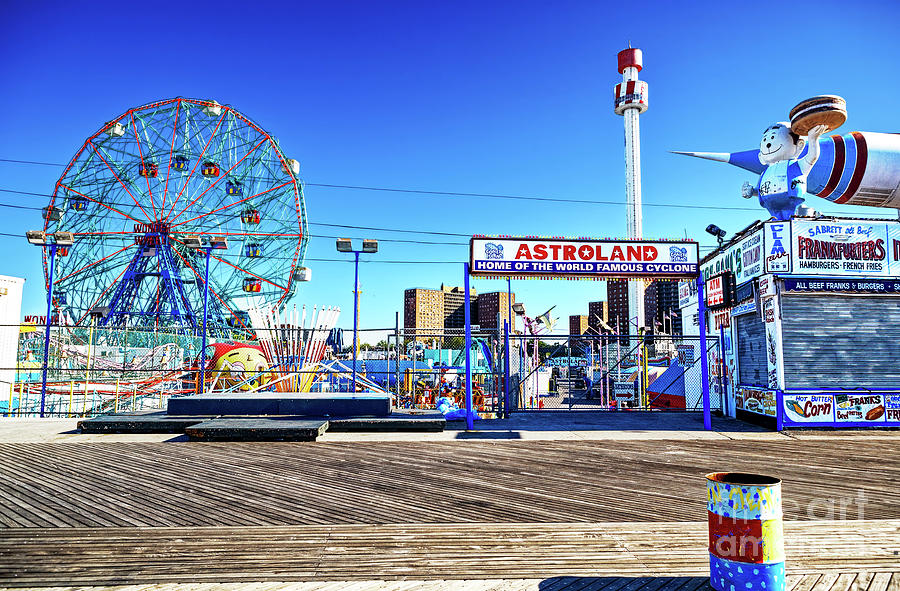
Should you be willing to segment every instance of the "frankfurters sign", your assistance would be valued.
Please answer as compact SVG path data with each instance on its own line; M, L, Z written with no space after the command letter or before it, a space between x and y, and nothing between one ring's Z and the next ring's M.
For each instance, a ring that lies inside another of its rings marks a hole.
M510 238L495 238L473 237L470 242L470 273L475 276L487 277L528 276L547 279L567 277L594 278L608 278L681 279L697 277L699 273L699 245L693 241L606 240Z

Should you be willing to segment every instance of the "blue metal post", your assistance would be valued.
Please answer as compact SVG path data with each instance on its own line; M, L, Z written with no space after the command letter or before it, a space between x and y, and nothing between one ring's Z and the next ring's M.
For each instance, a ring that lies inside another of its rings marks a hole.
M352 379L352 391L355 395L356 391L356 372L358 341L358 287L358 265L360 252L354 250L355 258L354 291L354 321L353 356Z
M707 345L706 308L704 290L704 283L702 275L697 277L698 295L698 305L701 355L701 372L703 413L704 429L711 430L711 421L708 360Z
M784 392L780 390L776 390L776 431L783 431L783 398Z
M510 332L514 332L515 326L513 322L512 310L511 305L511 279L508 275L507 279L508 285L508 320L510 324Z
M471 347L472 343L471 327L469 265L468 263L464 263L464 288L465 292L464 303L465 333L465 345L466 349L465 356L466 384L465 392L466 414L466 425L468 431L474 429L474 415L472 391Z
M207 247L205 250L206 255L205 260L204 291L203 323L202 332L201 361L199 368L200 374L200 394L205 393L205 374L206 358L207 334L208 293L208 281L209 267L211 252L211 248Z
M504 390L505 394L504 403L504 414L505 418L509 418L510 414L510 352L509 329L509 321L504 321L504 347L505 353L504 360L505 386Z
M40 416L42 419L45 415L45 410L46 388L49 358L49 347L51 320L54 274L54 266L57 249L57 244L49 244L50 252L50 262L48 288L44 351L42 373L42 384L41 393Z

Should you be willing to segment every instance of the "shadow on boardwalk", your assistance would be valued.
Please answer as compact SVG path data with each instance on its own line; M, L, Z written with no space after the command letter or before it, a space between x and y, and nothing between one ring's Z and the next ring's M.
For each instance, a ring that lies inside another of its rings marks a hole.
M537 587L524 587L545 591L677 591L702 591L711 590L708 577L553 577L541 581Z
M513 412L509 419L488 419L475 421L475 430L497 432L508 431L704 431L702 413L689 412L605 411L578 411L574 412L560 411ZM771 431L764 428L727 417L713 417L712 422L713 431L741 433ZM447 423L447 430L465 430L465 421L451 421Z

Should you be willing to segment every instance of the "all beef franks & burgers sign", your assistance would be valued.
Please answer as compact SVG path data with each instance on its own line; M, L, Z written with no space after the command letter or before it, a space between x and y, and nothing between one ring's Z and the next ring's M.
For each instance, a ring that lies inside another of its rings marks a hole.
M500 238L473 237L470 242L470 273L476 276L531 276L541 278L575 277L598 278L608 277L629 278L690 278L699 276L699 248L697 243L692 241L604 240L563 239Z

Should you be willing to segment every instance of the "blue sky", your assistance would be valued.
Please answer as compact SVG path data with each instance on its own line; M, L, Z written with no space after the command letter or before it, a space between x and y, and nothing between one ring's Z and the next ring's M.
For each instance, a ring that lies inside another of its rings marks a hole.
M288 155L302 162L301 178L314 183L615 201L621 205L589 205L307 187L306 200L310 222L461 233L619 237L624 235L623 123L612 111L612 88L619 80L615 54L630 42L644 51L643 78L650 86L650 109L641 118L645 237L689 237L713 244L703 230L710 222L735 232L766 213L740 196L740 185L751 175L733 167L671 155L668 150L736 151L755 147L764 127L785 117L795 102L816 94L837 93L848 100L849 121L841 130L900 132L898 101L900 42L895 29L900 12L897 2L818 2L807 17L800 3L744 3L739 10L726 3L640 3L642 11L619 2L229 2L216 3L16 3L7 5L0 29L0 74L6 90L0 94L0 158L65 163L102 123L132 107L173 96L210 98L232 105L275 136ZM426 244L381 242L381 251L361 267L361 325L391 327L406 287L461 283L467 252L463 238L363 230L343 231L312 225L308 258L338 259L333 240L315 234L419 240ZM517 281L513 289L535 314L553 305L560 316L586 312L587 301L605 298L604 283ZM315 280L301 289L296 304L341 306L343 327L352 324L352 264L348 262L309 262ZM21 239L0 237L5 250L0 274L27 277L23 313L41 313L45 305L38 250ZM0 163L0 189L49 193L62 169ZM20 234L41 224L37 211L1 208L0 232ZM809 204L823 211L891 215L892 211L839 207L813 197ZM0 203L45 205L40 199L0 192ZM505 289L505 281L474 280L478 292ZM387 260L423 261L419 264L385 264ZM661 207L674 204L703 206L710 209Z

